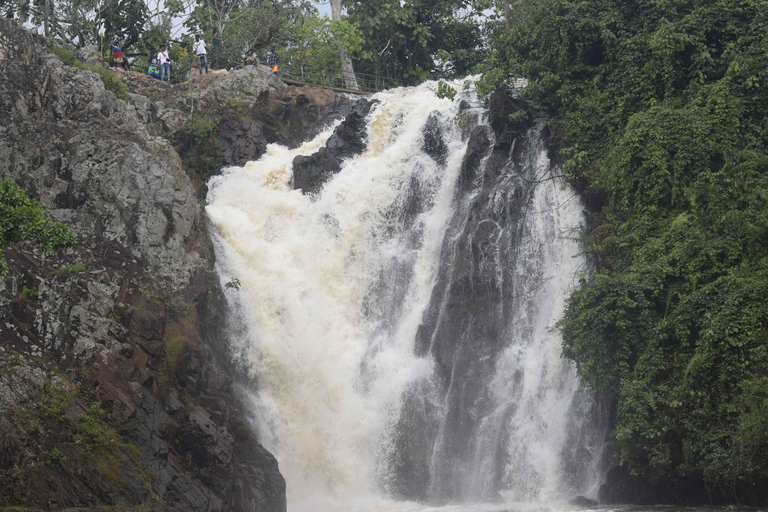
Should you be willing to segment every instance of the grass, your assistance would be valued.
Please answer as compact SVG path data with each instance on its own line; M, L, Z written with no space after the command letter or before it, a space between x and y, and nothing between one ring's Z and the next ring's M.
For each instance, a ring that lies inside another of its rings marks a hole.
M129 101L128 90L126 85L116 73L104 67L91 65L81 61L77 57L74 51L68 50L58 46L52 45L48 47L49 52L60 57L65 65L75 67L79 69L91 71L99 74L104 84L106 89L115 93L118 98L125 101Z

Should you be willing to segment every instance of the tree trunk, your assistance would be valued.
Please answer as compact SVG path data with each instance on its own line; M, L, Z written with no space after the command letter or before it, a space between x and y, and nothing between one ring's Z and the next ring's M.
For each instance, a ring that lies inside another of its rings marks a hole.
M51 0L45 0L44 24L44 34L47 39L49 36L49 21L51 6Z
M357 90L359 89L351 60L348 55L345 48L339 46L339 53L342 65L342 74L344 79L345 87L349 89ZM337 20L341 19L341 0L330 0L332 15L332 20Z
M511 11L510 0L504 0L504 12L505 26L506 30L511 30L512 26L511 19Z

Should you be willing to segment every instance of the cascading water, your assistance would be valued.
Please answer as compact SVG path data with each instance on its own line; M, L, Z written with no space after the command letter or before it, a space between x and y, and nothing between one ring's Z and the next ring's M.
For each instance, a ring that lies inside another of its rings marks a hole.
M218 270L224 283L236 277L241 289L227 292L233 307L233 346L258 385L250 391L261 441L276 455L288 485L289 508L312 510L421 510L420 505L392 502L377 495L424 501L560 500L586 491L595 483L602 433L592 422L593 404L580 390L573 367L561 358L559 336L551 330L583 261L575 238L581 218L579 201L553 175L538 128L514 140L497 136L477 109L455 116L473 98L437 99L433 83L378 94L367 118L366 150L350 159L313 195L291 189L293 158L315 153L330 136L332 129L293 151L271 144L261 159L211 178L207 212L214 225ZM468 136L467 121L478 124Z

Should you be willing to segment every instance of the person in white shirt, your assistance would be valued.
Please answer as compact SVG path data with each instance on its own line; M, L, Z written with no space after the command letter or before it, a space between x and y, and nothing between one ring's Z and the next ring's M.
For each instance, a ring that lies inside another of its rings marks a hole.
M204 64L206 75L208 72L208 68L206 47L204 42L199 35L195 35L195 42L193 48L194 53L199 60L198 65L198 69L202 75L202 69Z
M157 63L160 68L160 80L163 81L163 76L167 76L167 82L170 83L170 64L168 54L165 45L160 46L160 51L157 56Z

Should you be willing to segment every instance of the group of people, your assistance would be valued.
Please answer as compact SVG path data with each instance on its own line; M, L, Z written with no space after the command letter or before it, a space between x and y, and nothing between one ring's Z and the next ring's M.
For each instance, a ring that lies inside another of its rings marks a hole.
M171 62L166 45L162 45L157 54L150 50L149 59L149 66L148 75L170 83L170 70ZM199 35L195 35L195 41L193 44L193 51L196 63L200 73L203 74L203 66L205 69L205 74L209 73L206 46L204 41Z
M149 66L148 75L170 83L170 73L171 61L166 45L161 45L157 54L151 49L148 56ZM209 74L206 46L204 40L199 35L195 35L195 41L193 44L193 50L195 61L201 75L205 67L205 73ZM113 65L128 70L128 63L123 54L122 48L123 44L122 35L119 31L115 35L112 41L113 57ZM280 61L280 57L273 46L267 57L267 63L274 73L278 73L278 68ZM245 57L244 65L255 65L255 59L252 52L248 52ZM170 43L167 39L165 43Z

